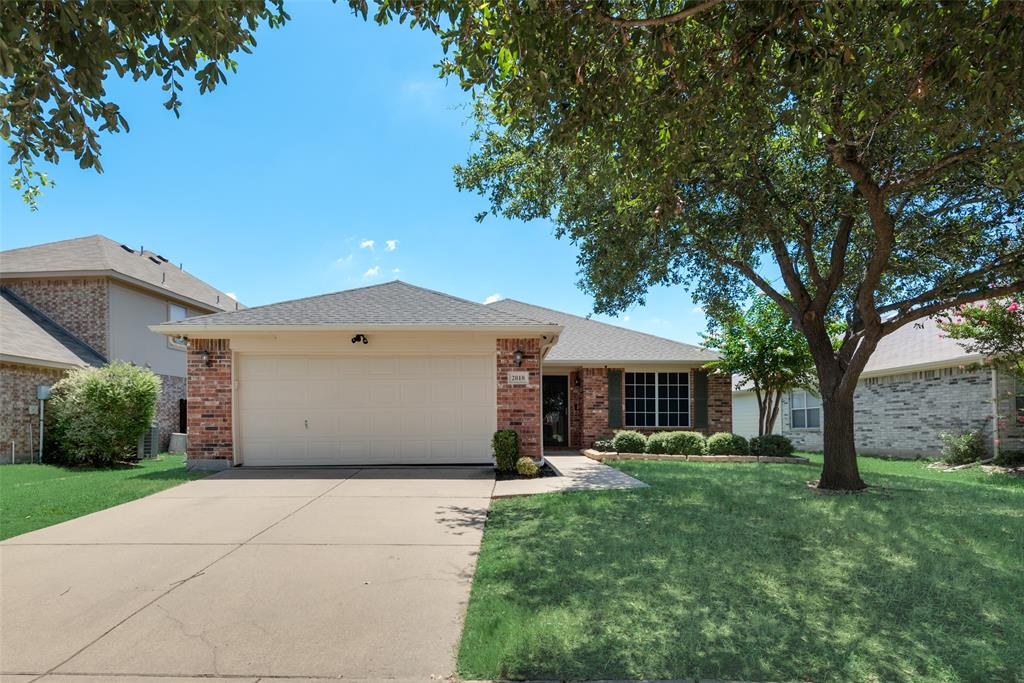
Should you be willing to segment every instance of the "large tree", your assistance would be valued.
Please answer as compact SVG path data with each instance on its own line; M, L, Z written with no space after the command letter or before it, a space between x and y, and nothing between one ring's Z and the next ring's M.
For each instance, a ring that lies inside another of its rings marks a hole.
M750 281L781 307L809 342L824 408L824 465L818 486L827 489L862 489L854 445L853 393L861 372L881 338L908 323L958 305L1024 289L1024 261L1020 217L1024 171L1024 3L984 1L859 2L675 0L618 1L524 0L387 0L374 7L376 21L405 20L439 34L447 55L439 69L475 93L479 122L476 152L456 173L459 185L488 195L494 212L523 219L548 218L580 247L581 283L594 296L597 311L615 312L641 302L652 284L685 284L712 307L745 295ZM827 323L837 317L848 324L841 344L833 349ZM366 0L349 0L355 10L367 14Z
M281 0L226 0L208 1L142 0L5 0L0 6L0 133L11 149L12 185L34 209L41 189L53 181L34 167L39 158L56 165L64 155L71 154L82 168L102 172L100 133L128 131L128 123L106 91L106 79L112 75L137 80L160 79L167 97L164 106L178 116L181 104L179 97L186 74L193 73L201 94L216 88L236 66L233 56L239 51L249 52L256 43L254 33L261 22L275 28L288 20Z
M758 435L771 434L778 416L783 395L787 392L800 388L812 388L815 383L814 362L805 339L785 313L774 301L763 294L755 297L747 309L732 309L714 314L709 321L709 331L704 337L704 345L720 353L720 358L707 364L708 368L740 377L737 388L746 387L754 391L759 410Z

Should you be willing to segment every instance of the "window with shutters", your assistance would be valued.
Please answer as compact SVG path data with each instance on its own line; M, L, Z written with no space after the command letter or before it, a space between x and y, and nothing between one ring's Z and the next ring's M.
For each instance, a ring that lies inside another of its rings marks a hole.
M630 427L690 427L690 417L689 372L626 372L624 384L625 424Z

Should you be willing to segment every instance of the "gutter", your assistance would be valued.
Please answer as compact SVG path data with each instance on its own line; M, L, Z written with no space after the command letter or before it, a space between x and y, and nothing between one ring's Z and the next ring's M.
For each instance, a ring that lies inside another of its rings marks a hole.
M248 334L257 335L282 332L340 332L351 333L388 332L483 332L525 334L548 336L556 336L562 332L562 327L557 325L539 325L527 326L505 325L400 325L365 324L288 325L233 325L179 324L165 323L148 326L151 331L170 336L193 336L199 338L216 338L220 336L236 334Z
M39 367L44 367L58 369L76 369L90 366L84 362L78 364L27 357L0 353L0 362Z

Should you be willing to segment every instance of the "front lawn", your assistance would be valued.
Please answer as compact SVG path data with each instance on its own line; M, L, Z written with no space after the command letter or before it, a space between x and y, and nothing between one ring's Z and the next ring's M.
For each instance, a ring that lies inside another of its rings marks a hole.
M804 486L820 472L820 456L811 456L815 466L621 461L612 465L652 485L650 489L544 495L494 501L487 523L459 654L459 674L468 679L521 678L546 679L715 679L847 681L1024 681L1024 479L975 471L945 473L925 469L925 463L861 458L862 475L873 488L860 495L822 496Z
M18 535L142 497L207 474L203 472L189 472L185 469L183 456L162 455L155 459L142 461L136 465L109 469L80 469L36 464L6 465L0 466L0 539Z

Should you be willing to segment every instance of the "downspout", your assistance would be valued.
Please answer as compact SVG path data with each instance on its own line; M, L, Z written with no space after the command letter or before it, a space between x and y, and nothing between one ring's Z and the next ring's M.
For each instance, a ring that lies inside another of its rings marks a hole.
M550 349L557 343L559 336L556 334L550 336L546 335L542 335L539 355L538 370L538 379L541 385L540 390L540 404L538 407L538 414L540 417L540 432L539 437L541 457L539 466L543 467L545 463L544 430L543 419L544 421L543 408L543 361Z
M1000 442L998 388L998 376L997 369L994 364L991 369L992 398L993 410L992 416L993 422L993 458L999 458L999 448Z

